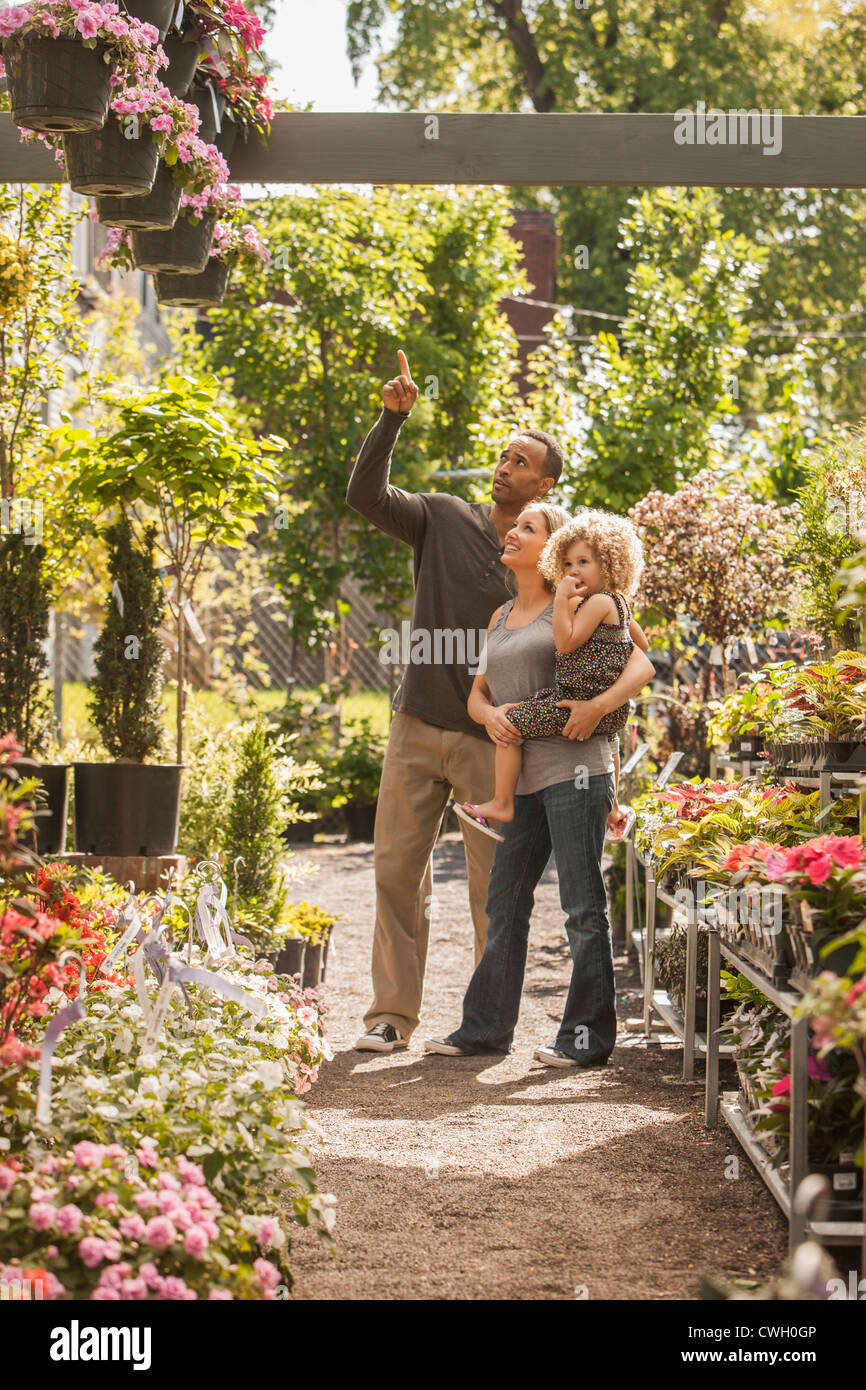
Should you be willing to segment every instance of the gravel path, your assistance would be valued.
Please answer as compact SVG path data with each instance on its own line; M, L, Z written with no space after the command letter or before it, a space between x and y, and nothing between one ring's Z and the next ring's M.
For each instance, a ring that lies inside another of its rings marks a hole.
M533 1046L551 1041L570 968L553 865L549 865L537 894L523 1009L510 1058L439 1058L422 1054L423 1037L445 1034L459 1024L461 998L472 969L471 929L460 836L441 837L435 854L434 908L422 1023L409 1049L384 1057L352 1050L369 1000L369 964L374 913L372 845L331 843L298 848L296 862L310 861L319 871L302 883L303 896L351 916L335 933L336 951L328 966L329 1038L336 1054L308 1099L327 1141L316 1162L321 1187L338 1197L335 1259L304 1231L295 1240L293 1260L297 1299L690 1299L701 1271L742 1278L776 1272L785 1254L788 1231L776 1205L725 1128L708 1132L702 1120L702 1082L682 1084L680 1050L655 1041L648 1046L623 1028L608 1069L584 1074L542 1068L531 1059ZM621 1021L639 1012L634 977L624 956L617 961Z

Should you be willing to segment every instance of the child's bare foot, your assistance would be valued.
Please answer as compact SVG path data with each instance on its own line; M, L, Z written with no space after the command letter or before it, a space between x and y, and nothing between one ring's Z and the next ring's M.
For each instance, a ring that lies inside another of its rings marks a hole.
M513 801L498 800L494 798L484 803L473 804L474 810L486 819L504 822L511 822L514 818L514 805Z

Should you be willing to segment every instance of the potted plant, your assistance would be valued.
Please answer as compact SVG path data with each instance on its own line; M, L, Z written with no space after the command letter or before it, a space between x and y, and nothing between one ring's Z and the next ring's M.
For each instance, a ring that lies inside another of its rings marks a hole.
M164 89L155 96L146 114L160 151L160 159L150 192L134 197L98 197L96 211L99 222L112 227L166 230L173 227L179 214L181 194L201 192L208 187L224 184L228 178L228 166L214 146L205 144L197 132L195 107L166 95ZM119 245L117 240L103 252L99 261L134 269L134 262L127 238L123 257L114 257Z
M64 852L68 799L66 763L43 761L51 739L51 712L48 694L44 688L48 664L44 646L47 635L50 598L43 574L44 547L29 543L27 537L11 532L0 536L0 728L17 736L23 756L5 766L12 778L38 778L44 791L39 794L46 804L36 817L35 848L40 855Z
M347 721L346 727L350 732L331 763L330 771L334 783L339 789L331 803L336 807L343 806L348 836L352 839L372 840L384 751L384 738L373 730L371 717L365 716L353 722Z
M196 193L182 192L180 200L180 213L174 226L167 230L134 229L131 233L132 254L137 268L149 271L199 273L205 269L213 242L218 220L232 213L241 202L240 189L235 185L214 185Z
M316 905L304 901L288 905L285 916L294 937L303 939L305 946L302 984L304 988L317 988L325 976L329 941L335 922L349 920L342 914L330 913Z
M166 600L175 623L177 648L177 764L183 764L183 724L185 707L187 630L198 627L193 608L197 583L206 558L218 546L240 547L245 541L266 501L274 501L280 456L287 448L286 442L273 434L254 439L245 434L243 423L215 377L169 374L154 389L134 395L127 391L107 394L119 425L109 437L98 439L88 430L66 430L62 435L61 462L77 462L76 487L82 497L106 508L122 505L140 532L143 511L157 523L156 545L175 582Z
M249 729L241 742L238 763L225 823L225 862L236 866L236 895L246 921L254 914L257 925L258 945L268 938L280 919L285 897L284 876L280 868L280 857L284 850L282 831L284 812L284 794L277 767L282 751L280 744L269 738L265 723L258 719Z
M197 17L179 0L170 29L162 44L166 62L166 66L161 66L162 80L173 96L184 98L189 91L201 53L202 33Z
M218 221L215 231L213 244L206 268L197 275L157 273L154 280L157 299L161 305L184 307L204 307L218 305L224 297L231 271L240 261L271 261L270 253L263 244L256 228L250 223L242 225Z
M160 752L164 742L162 700L164 652L158 632L165 612L161 581L152 558L156 527L145 527L139 548L133 544L133 531L128 517L124 515L106 530L111 588L104 624L95 646L95 674L90 687L89 714L114 762L78 762L74 763L76 851L122 857L170 855L176 852L180 795L181 766L147 761Z
M268 79L258 54L265 32L258 18L238 2L208 4L205 0L190 0L190 7L195 13L203 33L203 49L198 70L196 99L201 103L202 116L216 114L212 135L220 151L228 158L239 133L246 139L252 130L264 142L269 131L273 107L265 92Z
M70 0L35 0L31 3L0 11L0 37L3 41L3 63L8 80L13 122L19 126L35 132L57 133L99 130L106 119L112 85L136 82L165 57L158 48L158 29L120 12L115 4L74 5Z

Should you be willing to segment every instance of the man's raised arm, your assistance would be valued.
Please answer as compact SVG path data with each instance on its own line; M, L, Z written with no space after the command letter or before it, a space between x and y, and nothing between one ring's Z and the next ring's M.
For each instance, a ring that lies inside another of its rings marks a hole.
M372 522L386 534L410 544L415 542L426 521L426 510L421 497L394 486L389 482L390 460L400 429L418 398L418 387L413 381L405 354L399 350L400 375L383 385L383 412L365 439L349 479L346 497L349 506Z

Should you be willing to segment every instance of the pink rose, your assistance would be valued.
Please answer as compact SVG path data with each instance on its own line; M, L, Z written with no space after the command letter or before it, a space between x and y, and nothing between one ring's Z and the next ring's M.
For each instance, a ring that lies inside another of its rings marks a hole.
M97 1195L94 1200L94 1204L99 1207L111 1209L115 1207L119 1201L116 1193L109 1191Z
M281 1281L280 1271L269 1261L263 1258L258 1258L253 1263L253 1267L262 1289L269 1290L275 1288Z
M135 1240L139 1240L143 1237L145 1230L145 1222L141 1216L136 1213L122 1218L121 1218L118 1224L122 1236L126 1239Z
M54 1225L56 1214L56 1209L52 1203L39 1201L31 1204L29 1211L29 1219L35 1230L42 1231L49 1229Z
M72 1151L75 1161L78 1166L86 1168L99 1166L102 1162L105 1151L104 1146L95 1144L89 1141L81 1141L74 1146Z
M11 1190L17 1180L17 1175L14 1170L3 1165L0 1165L0 1192L5 1192Z
M145 1231L145 1239L147 1243L158 1249L163 1249L174 1243L177 1237L177 1231L172 1221L167 1216L155 1216L148 1221Z
M189 1288L183 1279L177 1276L166 1276L159 1298L167 1300L176 1300L189 1301L198 1297L195 1291Z
M77 1235L82 1223L83 1217L81 1210L73 1203L62 1206L57 1213L57 1228L63 1235Z
M173 1175L167 1172L161 1172L158 1176L158 1186L163 1189L168 1189L176 1193L180 1191L181 1185Z
M155 1291L161 1288L163 1280L155 1264L151 1262L144 1262L139 1269L139 1274L144 1280L148 1288Z
M146 1210L158 1205L158 1201L157 1194L149 1190L145 1190L136 1194L133 1200L136 1206L141 1210Z
M156 1203L161 1213L166 1214L172 1213L179 1205L179 1199L176 1192L169 1190L162 1190L156 1196Z
M113 1261L119 1260L122 1252L122 1248L120 1243L117 1239L112 1237L105 1240L104 1245L103 1255L106 1260Z
M78 1254L87 1268L95 1268L103 1259L105 1243L101 1238L93 1236L86 1236L78 1243Z
M121 1295L117 1289L112 1288L102 1285L98 1285L93 1291L90 1297L90 1301L120 1301Z
M200 1226L192 1225L186 1234L184 1242L184 1250L194 1258L201 1258L209 1247L209 1240L206 1231Z
M128 1278L123 1280L121 1290L122 1298L126 1300L139 1300L146 1299L148 1294L147 1286L143 1278Z
M208 1301L224 1301L233 1300L234 1296L230 1291L219 1289L211 1289L208 1295Z
M278 1229L278 1224L271 1216L264 1216L260 1218L258 1240L264 1246L268 1246L272 1244Z

